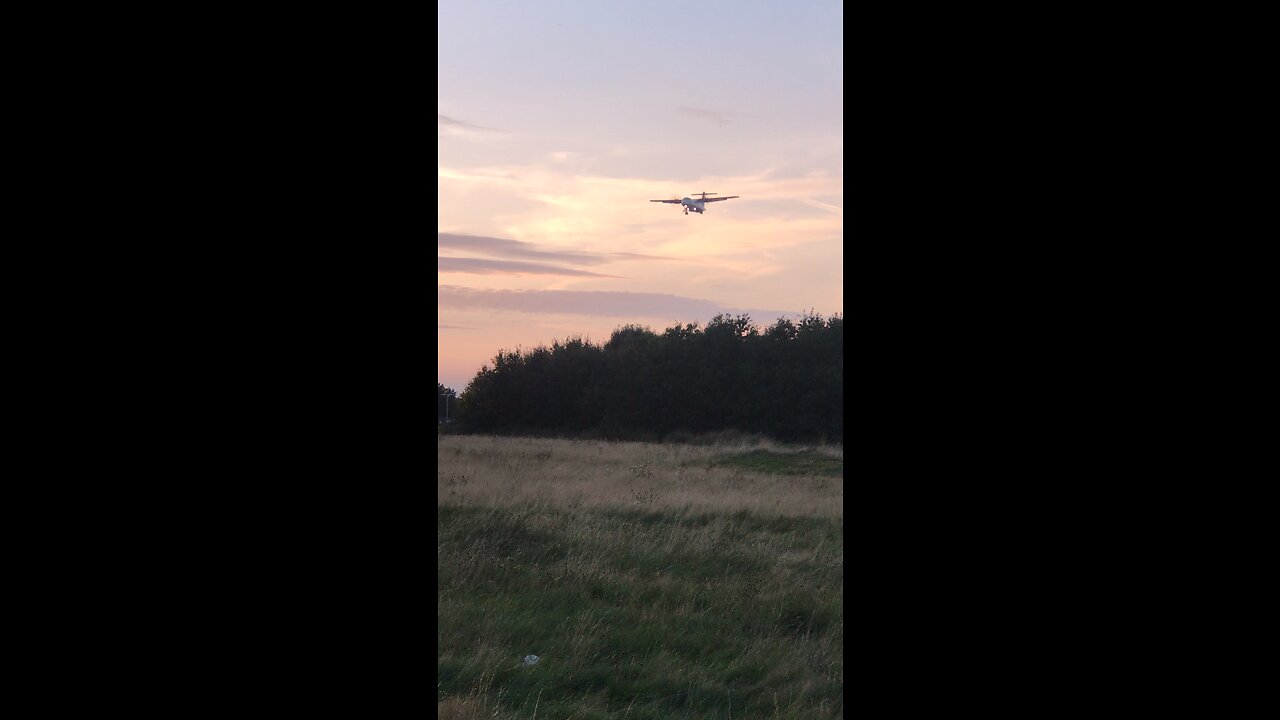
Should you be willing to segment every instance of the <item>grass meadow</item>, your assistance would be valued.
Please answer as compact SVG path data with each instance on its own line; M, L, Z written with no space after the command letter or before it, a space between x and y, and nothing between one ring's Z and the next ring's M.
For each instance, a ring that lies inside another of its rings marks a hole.
M839 447L789 447L755 439L696 445L442 435L438 439L438 713L441 718L536 718L550 720L710 718L840 718L843 711L843 450ZM540 656L535 665L521 663L526 655Z

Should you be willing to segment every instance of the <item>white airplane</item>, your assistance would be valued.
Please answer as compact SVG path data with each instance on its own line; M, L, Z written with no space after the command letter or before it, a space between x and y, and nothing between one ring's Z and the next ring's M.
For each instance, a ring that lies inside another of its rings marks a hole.
M707 203L726 200L741 197L739 196L730 196L714 198L708 198L707 195L716 195L717 193L701 192L694 195L701 195L701 199L692 199L688 197L681 199L657 200L651 200L651 202L681 204L684 208L684 214L688 214L690 210L700 214L705 213L705 204Z

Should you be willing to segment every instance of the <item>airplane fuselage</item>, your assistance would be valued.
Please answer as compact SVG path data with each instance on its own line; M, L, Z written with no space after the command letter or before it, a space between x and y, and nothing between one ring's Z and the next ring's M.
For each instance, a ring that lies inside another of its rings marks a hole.
M735 195L723 197L709 198L708 195L716 195L717 193L706 192L696 193L700 196L699 198L685 197L678 200L674 198L670 199L662 199L650 200L650 202L659 203L681 204L683 210L686 215L691 211L698 214L702 214L705 212L707 203L716 202L732 199L739 197Z

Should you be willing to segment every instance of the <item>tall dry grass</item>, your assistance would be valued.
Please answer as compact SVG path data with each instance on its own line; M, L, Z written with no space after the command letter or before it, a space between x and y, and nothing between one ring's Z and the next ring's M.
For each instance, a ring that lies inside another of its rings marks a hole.
M717 458L759 450L784 453L802 450L842 459L842 446L787 447L767 440L742 441L706 446L676 444L452 435L438 436L438 504L502 507L542 504L564 508L669 510L730 512L742 510L773 515L833 518L843 518L843 477L820 476L783 476L710 465Z

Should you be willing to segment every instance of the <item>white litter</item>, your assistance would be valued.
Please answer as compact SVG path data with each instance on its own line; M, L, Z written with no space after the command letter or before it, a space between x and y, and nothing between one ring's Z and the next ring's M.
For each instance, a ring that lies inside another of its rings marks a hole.
M524 665L529 666L536 664L540 660L539 656L531 654L524 657L522 661Z

